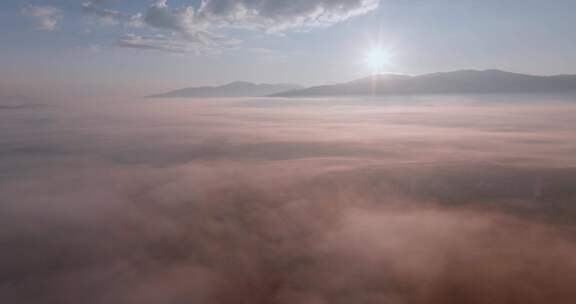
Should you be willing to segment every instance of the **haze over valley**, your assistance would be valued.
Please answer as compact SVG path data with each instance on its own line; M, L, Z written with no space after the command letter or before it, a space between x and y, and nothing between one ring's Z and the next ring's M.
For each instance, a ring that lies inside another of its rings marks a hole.
M0 2L0 224L0 303L18 304L576 304L576 46L573 42L575 1L467 1L333 0L283 1L275 0L23 1Z

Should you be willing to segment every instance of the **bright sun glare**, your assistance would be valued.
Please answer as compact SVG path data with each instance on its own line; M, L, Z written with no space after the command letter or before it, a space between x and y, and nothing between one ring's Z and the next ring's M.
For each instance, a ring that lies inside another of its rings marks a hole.
M382 69L390 63L392 55L390 51L386 49L378 47L374 47L365 53L364 62L367 67L374 73L380 73Z

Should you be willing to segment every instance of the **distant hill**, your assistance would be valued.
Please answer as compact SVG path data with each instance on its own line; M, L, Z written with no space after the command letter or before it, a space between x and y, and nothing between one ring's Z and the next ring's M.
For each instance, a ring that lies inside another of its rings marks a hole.
M38 99L22 95L0 95L0 110L13 109L31 108L36 107L44 107L48 105L42 103Z
M340 84L319 86L273 94L282 97L313 96L363 95L410 94L473 94L496 93L555 93L576 92L576 75L537 76L514 73L497 70L463 70L459 71L436 73L413 76L393 74L378 75Z
M241 82L239 81L220 86L194 87L190 87L156 95L146 96L149 98L175 98L198 97L251 97L266 96L281 93L281 92L297 90L303 88L302 86L289 84L257 84L249 82Z

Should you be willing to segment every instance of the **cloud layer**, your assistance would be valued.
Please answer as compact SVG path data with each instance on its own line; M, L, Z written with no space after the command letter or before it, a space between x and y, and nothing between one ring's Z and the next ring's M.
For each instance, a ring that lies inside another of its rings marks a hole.
M100 101L75 99L66 104L42 108L37 100L20 100L19 106L0 107L3 120L0 157L0 213L2 249L0 255L0 302L45 304L100 303L145 304L168 303L246 304L375 303L457 304L462 303L523 304L574 304L576 297L576 244L573 231L576 226L575 190L576 105L551 99L530 102L506 96L496 101L449 97L316 100L208 100ZM0 101L13 105L15 97Z
M375 180L343 179L343 185L355 181L358 189L342 189L328 177L315 177L312 171L298 177L278 179L273 170L290 170L290 167L264 167L229 164L197 164L165 170L125 169L118 167L83 168L83 176L62 170L51 181L32 179L3 188L4 197L11 199L2 207L4 250L0 253L1 279L9 284L0 285L0 299L6 302L43 303L178 303L199 302L211 304L244 303L422 303L441 304L460 303L537 304L553 300L556 304L572 303L576 296L572 283L576 277L576 246L556 231L543 225L502 215L452 210L416 202L391 203L393 197L383 189L378 194L389 201L366 200L361 191L367 191Z

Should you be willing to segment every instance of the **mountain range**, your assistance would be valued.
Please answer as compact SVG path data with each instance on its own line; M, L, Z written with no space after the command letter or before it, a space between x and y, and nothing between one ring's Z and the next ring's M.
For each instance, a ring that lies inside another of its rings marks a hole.
M502 93L563 93L576 92L576 75L535 76L492 69L490 70L464 70L426 74L414 76L399 74L380 74L344 83L329 85L316 86L307 88L297 85L289 84L258 84L247 82L235 82L220 86L208 87L191 87L147 97L260 97L264 96L285 97L331 96L374 95L429 94L479 94Z
M475 94L498 93L553 93L576 92L576 75L537 76L507 72L499 70L462 70L458 71L436 73L414 76L395 74L387 74L377 75L341 84L319 86L284 92L274 95L285 97L308 96L368 95L407 94Z
M249 82L239 81L220 86L190 87L156 95L146 96L150 98L177 98L210 97L255 97L273 95L283 92L299 90L304 88L303 86L288 84L257 84Z

